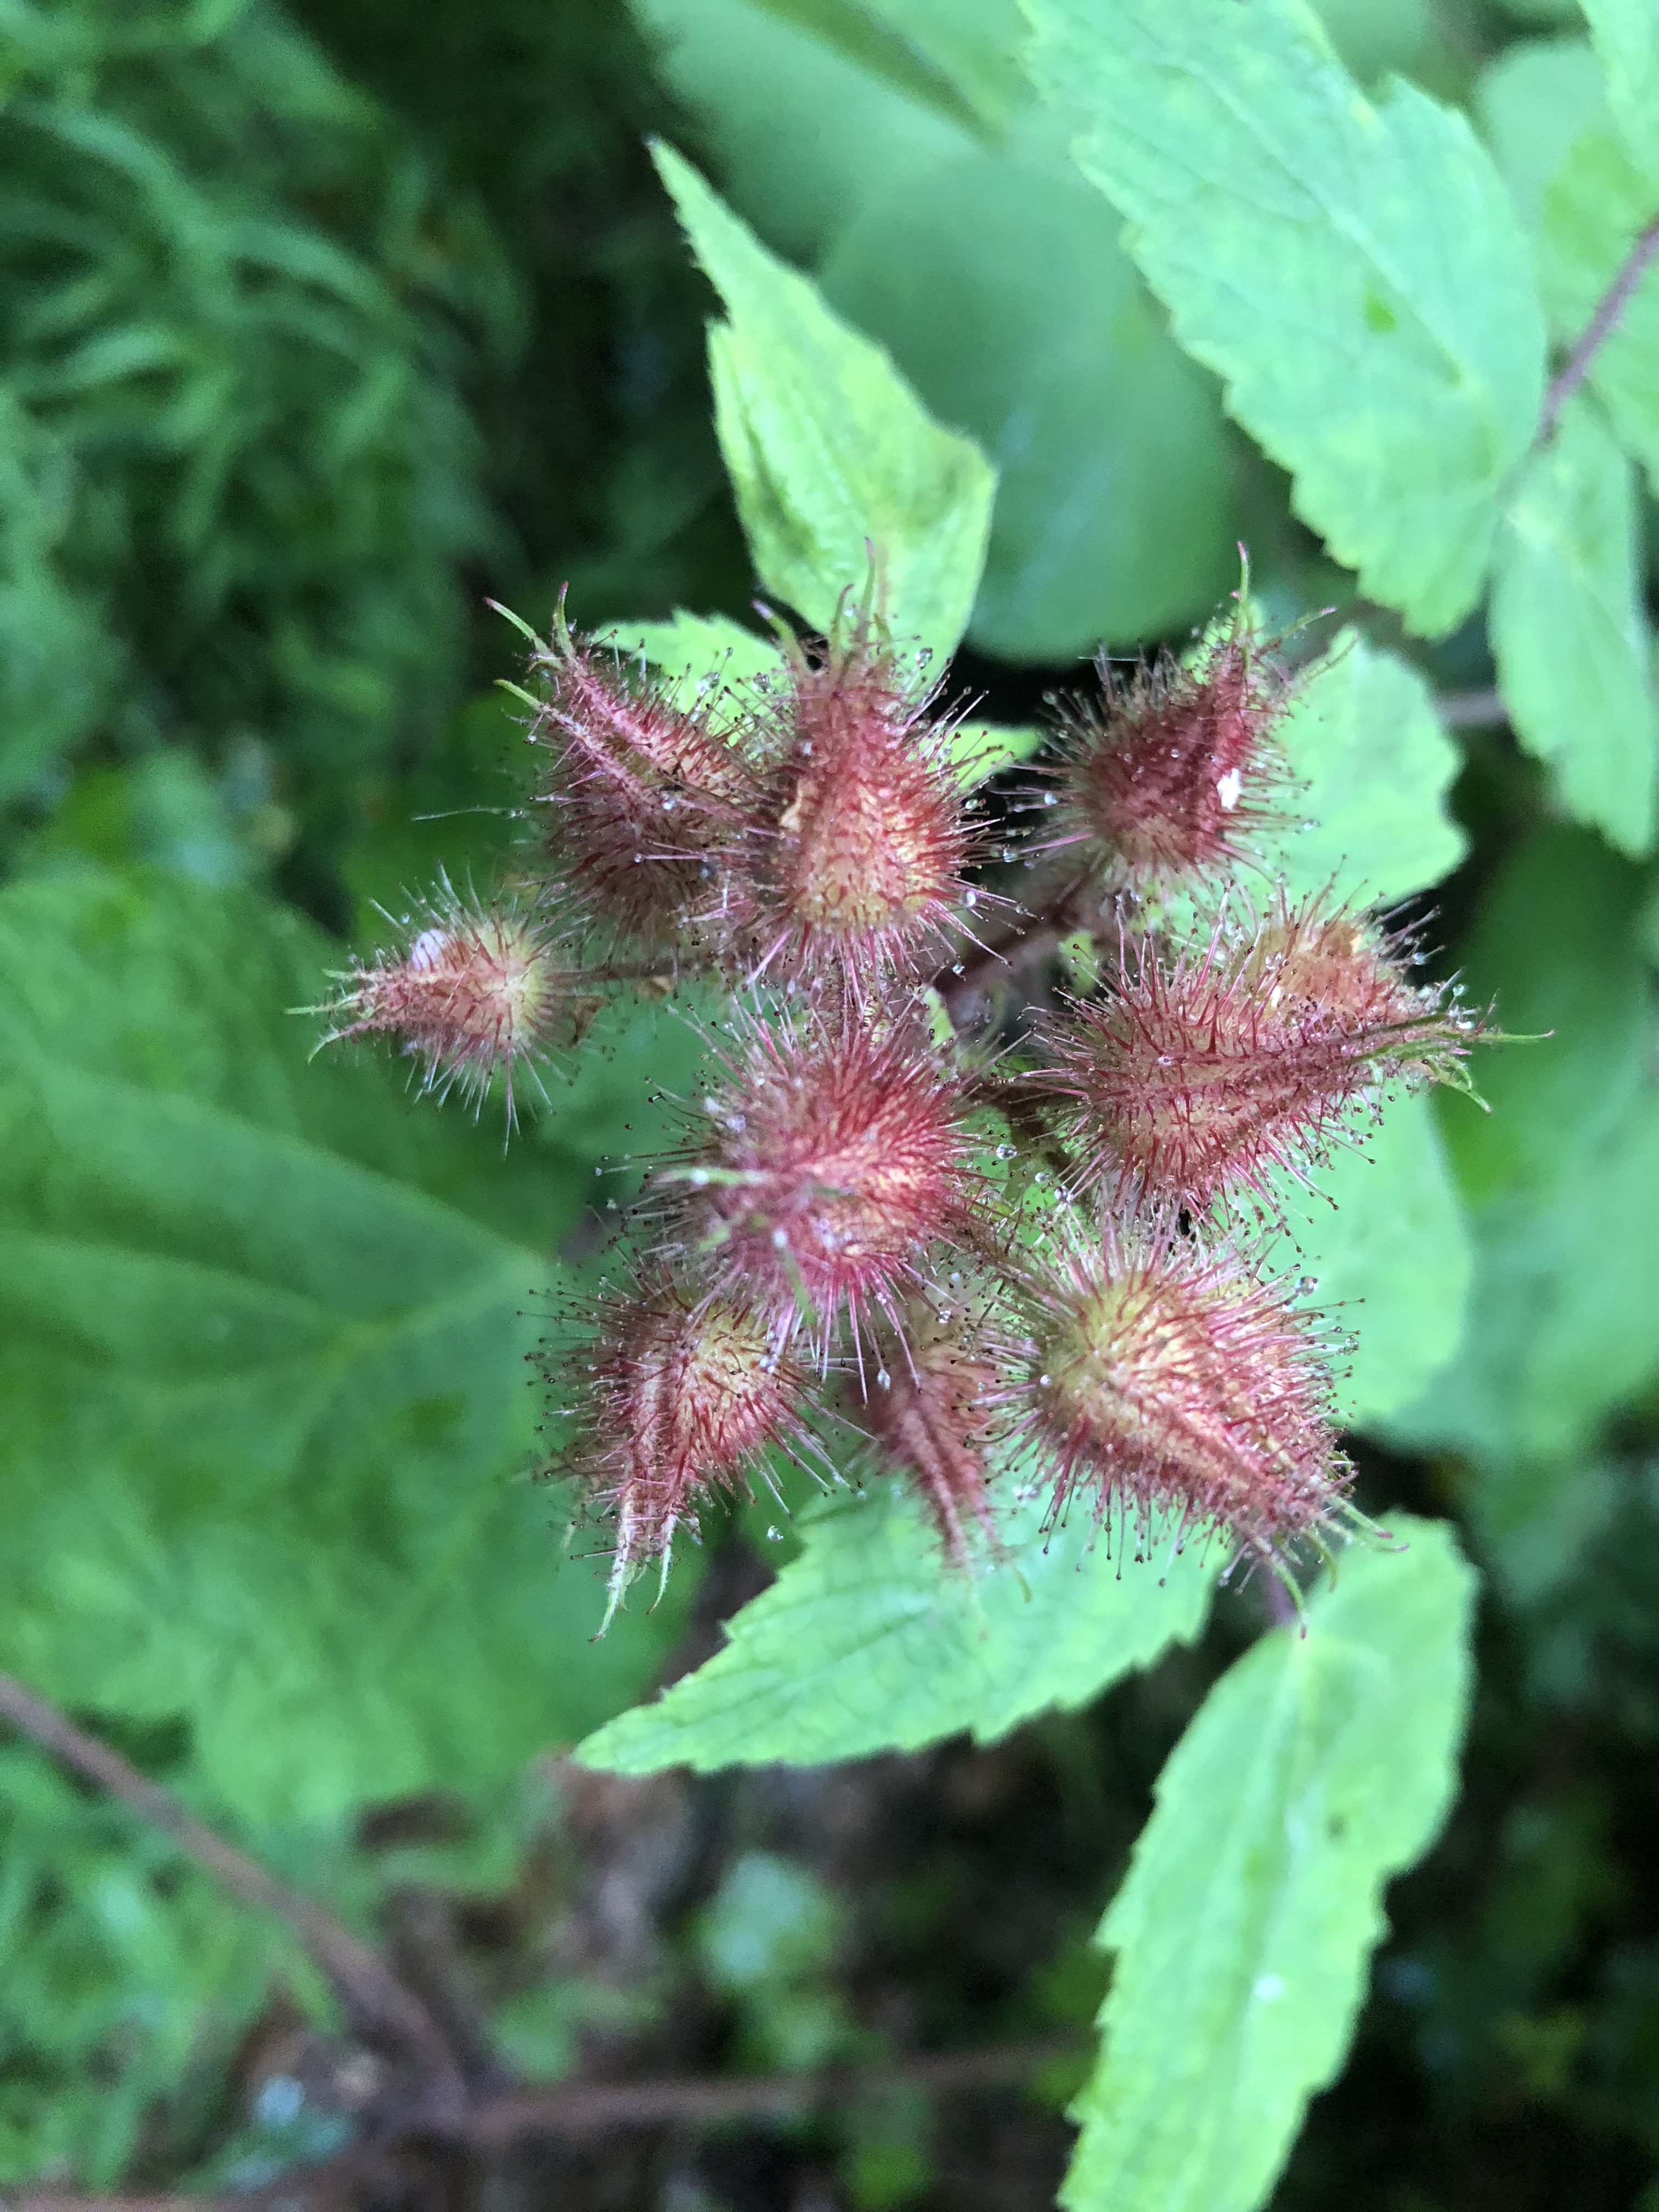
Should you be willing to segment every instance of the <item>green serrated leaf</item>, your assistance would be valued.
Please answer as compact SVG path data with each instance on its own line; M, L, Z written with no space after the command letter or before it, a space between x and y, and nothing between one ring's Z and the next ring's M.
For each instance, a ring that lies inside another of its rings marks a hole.
M1119 244L1115 213L1075 171L1046 114L1025 121L1004 149L963 149L920 168L908 164L876 185L834 235L821 271L826 295L863 327L879 332L936 414L973 430L998 470L998 502L970 636L981 649L1008 660L1060 660L1104 642L1120 647L1174 631L1209 612L1236 570L1237 525L1224 424L1214 382L1179 351Z
M1098 1937L1115 1955L1098 2069L1073 2111L1083 2130L1060 2201L1072 2212L1252 2212L1267 2199L1311 2095L1337 2074L1364 1990L1369 1955L1387 1929L1380 1899L1387 1879L1418 1858L1437 1833L1451 1800L1469 1687L1468 1641L1475 1583L1447 1526L1402 1518L1393 1523L1408 1547L1401 1554L1350 1550L1334 1583L1310 1604L1305 1636L1291 1626L1264 1638L1214 1688L1159 1777L1155 1810Z
M1542 220L1545 195L1583 133L1607 122L1605 78L1589 41L1582 36L1520 40L1487 65L1477 82L1474 106L1480 126L1516 203L1528 233L1535 237Z
M736 686L780 674L785 667L781 653L767 641L723 617L698 617L682 612L666 623L613 623L604 640L625 651L637 651L665 673ZM1032 725L1010 728L971 719L957 726L951 750L965 787L972 787L1036 752L1046 733Z
M1601 831L1617 848L1637 857L1650 850L1654 839L1656 746L1659 744L1651 673L1652 642L1643 602L1637 491L1632 466L1589 400L1571 402L1547 446L1531 459L1506 509L1499 543L1489 624L1502 691L1517 736L1526 750L1548 763L1565 811Z
M1638 166L1610 124L1583 132L1544 193L1538 242L1540 274L1553 328L1564 346L1577 343L1659 210L1659 180ZM1620 308L1615 325L1598 346L1588 379L1620 441L1643 461L1651 483L1659 483L1659 267L1650 264Z
M863 588L872 550L883 574L888 616L897 635L919 638L943 661L964 633L984 562L995 477L973 441L934 423L881 349L835 317L811 283L769 254L678 154L659 145L654 155L698 258L723 298L729 320L711 325L709 338L718 433L757 570L765 585L820 629L830 624L843 593Z
M1659 181L1659 17L1650 0L1580 0L1607 77L1608 102L1632 153L1650 177Z
M974 787L1004 769L1031 757L1044 743L1047 732L1036 726L1004 726L970 720L959 725L955 732L951 750L965 787Z
M642 1614L615 1651L589 1644L602 1607L597 1580L580 1567L561 1576L549 1502L517 1476L533 1462L535 1406L524 1366L559 1268L553 1252L593 1187L556 1154L520 1146L399 1097L397 1078L367 1056L308 1060L317 1025L287 1011L321 996L330 951L310 929L259 900L91 871L10 886L0 898L0 1247L3 1251L6 1516L0 1527L0 1643L7 1665L72 1707L191 1724L199 1786L241 1819L268 1831L334 1825L364 1800L434 1787L489 1789L539 1745L575 1735L638 1690L672 1627Z
M812 33L908 96L981 135L994 137L1029 93L1013 58L1020 27L1015 0L757 0L763 10Z
M1637 935L1642 878L1585 834L1557 830L1537 834L1510 857L1494 884L1468 959L1470 994L1494 998L1503 1026L1541 1040L1486 1050L1478 1073L1491 1113L1457 1096L1441 1101L1440 1114L1474 1231L1476 1264L1465 1341L1419 1399L1387 1416L1384 1431L1406 1446L1459 1449L1506 1482L1522 1462L1562 1462L1587 1450L1604 1418L1645 1387L1659 1365L1659 1111L1645 1081L1655 1036L1650 988Z
M1384 907L1439 881L1462 860L1468 842L1446 811L1447 793L1462 765L1462 756L1440 724L1427 684L1410 665L1351 628L1340 633L1326 656L1302 678L1281 730L1291 775L1298 787L1291 804L1308 826L1269 839L1262 852L1263 864L1296 894L1331 887L1337 897Z
M1274 1239L1268 1264L1312 1278L1311 1297L1354 1341L1338 1386L1343 1421L1364 1429L1414 1398L1455 1353L1462 1334L1474 1262L1470 1233L1429 1098L1414 1095L1393 1103L1358 1149L1340 1148L1313 1176L1316 1195L1287 1188L1284 1194L1285 1227Z
M680 611L665 623L613 623L603 634L603 641L628 653L637 653L666 675L720 678L738 685L778 673L784 664L776 642L724 617L697 616Z
M900 1486L882 1481L863 1493L827 1503L802 1521L803 1554L729 1624L727 1647L652 1705L619 1717L578 1748L583 1765L630 1774L682 1765L700 1771L776 1761L815 1764L922 1746L964 1729L988 1741L1043 1710L1080 1707L1119 1676L1199 1632L1220 1557L1218 1548L1172 1554L1167 1540L1146 1562L1110 1557L1083 1514L1048 1540L1041 1534L1042 1500L1027 1498L1007 1516L1008 1560L984 1568L973 1583L947 1570L936 1538Z
M1230 407L1267 453L1293 473L1297 508L1376 596L1427 635L1450 629L1478 601L1503 487L1531 439L1543 387L1544 332L1525 243L1498 175L1463 118L1401 82L1378 106L1361 96L1299 0L1259 0L1246 11L1220 0L1027 0L1036 30L1032 64L1041 89L1079 119L1079 163L1127 218L1126 240L1188 351L1225 379Z

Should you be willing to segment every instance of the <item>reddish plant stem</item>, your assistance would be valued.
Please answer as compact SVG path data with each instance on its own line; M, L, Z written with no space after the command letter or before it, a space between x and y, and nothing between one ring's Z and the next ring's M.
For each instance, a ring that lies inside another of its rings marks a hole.
M1659 216L1654 217L1639 234L1600 301L1589 321L1565 362L1549 386L1541 410L1536 445L1542 447L1553 434L1565 405L1585 380L1597 353L1616 329L1629 301L1659 251Z
M179 1801L108 1746L79 1729L58 1708L9 1674L0 1674L0 1717L75 1773L138 1814L240 1903L277 1916L289 1926L333 1987L356 2027L392 2044L419 2067L433 2120L459 2113L462 2089L452 2055L425 2007L387 1967L374 1950L312 1901L287 1887L252 1857L234 1847L189 1813Z

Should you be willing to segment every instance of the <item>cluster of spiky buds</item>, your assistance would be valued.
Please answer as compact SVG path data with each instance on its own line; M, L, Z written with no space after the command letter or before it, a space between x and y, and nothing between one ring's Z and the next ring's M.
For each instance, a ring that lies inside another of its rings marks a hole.
M535 647L530 664L546 688L529 733L545 764L535 794L550 858L597 919L628 943L672 957L688 932L726 852L752 814L758 793L743 747L713 729L709 694L683 703L675 687L631 678L620 658L574 639L559 608L550 641Z
M1271 1212L1284 1186L1398 1088L1463 1078L1462 1058L1480 1029L1444 987L1410 980L1411 945L1328 898L1249 904L1231 882L1271 816L1287 677L1242 609L1206 632L1193 653L1120 682L1103 661L1097 699L1066 708L1059 741L1059 837L1027 853L1062 854L1048 908L1018 918L975 971L1043 949L1080 921L1096 939L1097 994L1011 1025L1024 1063L1000 1064L942 1016L983 1002L959 978L981 857L952 750L955 722L866 595L815 643L787 639L781 674L687 695L556 623L531 657L541 884L489 909L442 896L401 954L354 969L335 1009L335 1035L392 1034L439 1089L520 1069L625 974L605 963L625 944L663 979L708 973L738 991L718 1076L678 1154L649 1175L635 1228L655 1249L588 1314L585 1347L561 1355L580 1394L572 1468L616 1529L611 1600L714 1500L770 1479L771 1456L823 1457L823 1420L857 1431L861 1453L915 1488L957 1566L998 1543L1000 1468L1046 1468L1054 1520L1081 1503L1106 1532L1211 1532L1280 1570L1299 1544L1325 1548L1349 1514L1321 1327L1240 1242L1240 1202ZM1152 933L1158 891L1184 887L1210 902L1200 941L1165 945Z
M1249 857L1252 839L1276 818L1275 795L1286 779L1276 730L1293 693L1272 647L1257 635L1242 599L1233 615L1213 624L1190 659L1180 661L1166 652L1124 677L1103 653L1098 659L1099 695L1062 703L1055 768L1060 811L1048 849L1073 848L1086 878L1108 888L1141 891L1231 872Z
M1040 1024L1048 1062L1029 1078L1036 1090L1055 1100L1085 1182L1119 1202L1172 1201L1200 1215L1247 1192L1271 1203L1274 1170L1303 1171L1332 1140L1353 1134L1355 1110L1390 1089L1462 1079L1462 1061L1479 1026L1443 985L1413 985L1404 970L1410 947L1345 908L1316 897L1294 905L1281 898L1265 921L1237 902L1214 923L1207 945L1167 957L1153 940L1119 941L1106 995Z
M545 912L507 900L487 910L463 901L446 882L420 913L399 924L406 937L402 952L357 963L341 979L345 988L326 1010L335 1023L323 1042L380 1034L396 1039L420 1068L422 1087L444 1095L455 1087L475 1103L498 1076L503 1084L509 1126L515 1116L514 1079L536 1067L570 1030L577 978L563 933Z
M598 1504L614 1516L617 1534L610 1610L638 1567L650 1559L668 1560L676 1532L706 1498L746 1486L772 1449L788 1449L803 1438L804 1376L762 1311L739 1297L696 1291L668 1268L659 1268L603 1304L598 1340L583 1364L589 1382L581 1408L581 1455Z
M938 1244L959 1242L971 1231L975 1190L962 1073L951 1068L915 1019L875 1024L846 1006L832 1018L796 1017L769 1028L757 1023L726 1086L708 1102L710 1139L671 1174L686 1197L679 1211L682 1236L722 1284L742 1284L766 1302L780 1335L806 1331L825 1370L842 1322L861 1368L863 1334L881 1316L897 1328L901 1301L919 1281L918 1267Z
M1172 1518L1177 1533L1222 1529L1254 1555L1271 1562L1340 1523L1347 1471L1331 1431L1331 1384L1311 1316L1293 1308L1278 1285L1255 1278L1236 1247L1204 1248L1157 1216L1108 1218L1097 1236L1066 1241L1032 1286L1033 1343L1019 1408L1025 1435L1054 1468L1054 1512L1063 1513L1077 1492L1086 1492L1097 1517L1115 1514L1139 1536Z
M974 852L963 793L951 753L951 720L935 717L936 693L919 658L906 664L866 603L843 617L821 649L810 653L793 642L787 654L787 689L775 696L775 714L762 749L773 761L735 888L756 971L818 985L844 981L860 1001L883 983L920 975L939 958L953 921L973 896L963 873Z

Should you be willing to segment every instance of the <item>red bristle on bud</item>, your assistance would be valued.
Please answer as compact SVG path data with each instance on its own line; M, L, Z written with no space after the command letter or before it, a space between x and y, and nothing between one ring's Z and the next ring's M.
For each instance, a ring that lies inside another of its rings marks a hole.
M645 1564L659 1559L665 1573L677 1530L695 1521L702 1505L748 1487L773 1446L793 1451L803 1439L804 1377L763 1314L738 1297L693 1294L673 1275L664 1271L609 1304L598 1343L584 1362L589 1383L582 1431L568 1460L599 1508L615 1517L616 1536L606 1626L627 1584Z
M1100 697L1066 703L1060 724L1060 817L1049 849L1075 847L1089 876L1119 888L1144 891L1234 868L1248 855L1253 836L1278 818L1273 795L1286 775L1274 730L1291 694L1283 673L1242 608L1229 623L1212 629L1191 659L1182 663L1166 652L1124 678L1103 653L1099 658Z
M1145 1540L1172 1516L1180 1535L1217 1531L1249 1554L1282 1565L1302 1539L1322 1548L1343 1523L1349 1470L1334 1440L1328 1376L1313 1322L1229 1250L1205 1252L1151 1222L1106 1224L1100 1243L1073 1245L1035 1291L1031 1373L1023 1395L1024 1432L1053 1472L1054 1519L1085 1494L1097 1517Z
M1178 1201L1200 1212L1247 1191L1269 1196L1274 1170L1302 1174L1332 1141L1352 1136L1356 1112L1376 1105L1391 1086L1468 1082L1462 1063L1481 1024L1443 985L1414 986L1402 970L1406 948L1353 915L1315 898L1260 921L1224 913L1206 947L1164 965L1145 941L1123 951L1108 996L1042 1025L1050 1064L1030 1079L1039 1091L1063 1103L1065 1127L1087 1180L1112 1194Z
M721 1095L708 1101L714 1138L676 1176L694 1191L687 1235L712 1248L726 1281L766 1300L782 1330L807 1327L821 1363L828 1361L836 1318L848 1316L862 1372L861 1326L884 1313L896 1324L898 1304L918 1281L917 1261L934 1243L954 1238L968 1225L978 1183L969 1164L963 1080L948 1069L920 1023L874 1025L845 1014L833 1020L810 1016L775 1032L757 1027Z
M739 747L712 726L707 703L684 706L678 688L647 677L613 653L579 641L559 612L551 640L532 656L532 666L544 680L548 694L529 734L548 760L536 796L548 811L547 838L568 880L595 915L623 937L644 939L653 948L673 949L694 908L708 902L708 882L743 809L754 805L754 781Z
M1000 1405L1007 1391L1007 1370L999 1359L997 1342L986 1332L983 1310L935 1310L916 1301L907 1318L906 1336L885 1358L886 1384L872 1391L863 1413L883 1462L901 1474L916 1491L939 1534L946 1558L960 1571L971 1572L976 1529L995 1556L1001 1548L989 1492L989 1457Z
M495 909L472 907L445 887L429 906L403 952L356 963L341 980L346 988L324 1011L335 1021L324 1042L370 1035L391 1037L422 1065L422 1087L444 1096L453 1087L477 1103L496 1075L503 1079L509 1123L514 1116L514 1079L548 1053L568 1030L575 975L566 962L559 933L543 915L507 904Z
M806 980L845 981L860 999L885 979L921 975L937 961L960 907L975 903L963 873L974 852L963 791L951 755L951 721L933 716L934 688L896 651L869 604L843 613L824 646L812 653L794 647L777 728L760 740L775 758L744 847L738 882L757 972Z

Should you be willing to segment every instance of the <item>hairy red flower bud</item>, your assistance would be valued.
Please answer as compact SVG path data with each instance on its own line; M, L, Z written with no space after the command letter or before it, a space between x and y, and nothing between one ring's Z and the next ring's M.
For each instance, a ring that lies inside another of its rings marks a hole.
M812 654L793 648L780 727L761 736L775 761L744 843L739 883L756 974L846 981L860 999L887 977L917 975L937 960L959 908L975 903L963 873L974 848L963 791L951 755L951 721L933 716L936 691L896 653L868 605L842 617L823 647Z
M916 1489L938 1529L949 1561L962 1572L972 1571L971 1533L977 1526L994 1553L1001 1549L989 1492L989 1455L1008 1382L1000 1340L988 1331L982 1304L936 1310L914 1302L904 1340L885 1361L887 1381L871 1393L864 1413L883 1461L902 1474Z
M1462 1065L1480 1021L1452 1001L1448 986L1411 984L1400 964L1405 948L1351 913L1310 900L1260 922L1224 913L1206 947L1164 966L1146 941L1123 951L1107 999L1071 1006L1066 1018L1041 1024L1051 1064L1029 1079L1040 1091L1065 1102L1065 1125L1086 1180L1116 1194L1176 1200L1198 1212L1247 1189L1265 1195L1274 1168L1301 1173L1330 1141L1351 1135L1356 1109L1376 1103L1391 1085L1466 1081Z
M1106 1224L1099 1244L1069 1248L1034 1293L1033 1363L1024 1405L1025 1433L1054 1470L1054 1517L1061 1517L1079 1492L1091 1492L1097 1514L1144 1538L1167 1513L1176 1516L1180 1534L1218 1531L1255 1557L1280 1562L1302 1538L1320 1544L1342 1520L1349 1470L1333 1437L1328 1377L1312 1322L1227 1249L1206 1253L1149 1221Z
M493 910L468 906L445 884L420 921L404 953L356 963L340 979L347 987L324 1011L335 1018L324 1042L379 1033L401 1041L403 1050L422 1063L422 1087L443 1096L457 1087L476 1103L497 1074L503 1078L509 1125L515 1116L514 1084L520 1072L544 1055L568 1027L575 975L564 960L561 933L542 915L506 905Z
M631 669L619 656L582 643L574 636L559 611L551 639L533 653L532 665L548 687L530 736L548 758L536 798L548 811L548 840L568 880L591 908L621 934L672 950L707 890L742 809L755 803L755 783L748 763L736 743L712 727L707 704L683 705L680 690Z
M978 1188L969 1164L963 1078L949 1070L919 1024L872 1025L847 1015L834 1021L810 1016L776 1033L757 1028L723 1094L708 1101L714 1140L677 1174L696 1194L687 1229L717 1250L724 1281L767 1300L781 1327L807 1326L822 1363L828 1361L836 1319L846 1313L862 1372L861 1326L882 1312L896 1326L899 1302L918 1280L917 1261L930 1246L963 1231Z
M1229 626L1212 630L1188 663L1167 653L1122 677L1103 652L1097 662L1101 696L1065 703L1060 720L1060 818L1048 849L1077 847L1089 877L1137 890L1233 867L1246 855L1252 834L1277 817L1271 795L1285 774L1273 731L1290 695L1284 675L1241 608Z
M617 1534L605 1626L629 1583L647 1562L660 1559L665 1574L676 1533L708 1501L747 1487L775 1446L793 1455L804 1439L802 1374L763 1313L736 1297L692 1295L675 1276L664 1271L607 1305L598 1343L585 1364L589 1382L583 1427L568 1461L599 1509L614 1516Z

